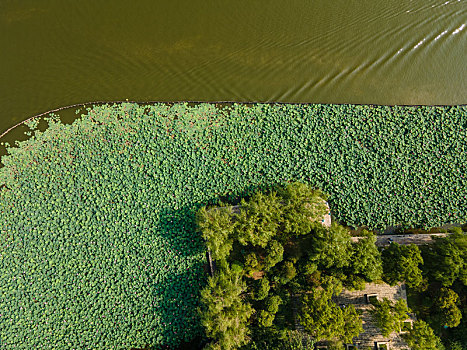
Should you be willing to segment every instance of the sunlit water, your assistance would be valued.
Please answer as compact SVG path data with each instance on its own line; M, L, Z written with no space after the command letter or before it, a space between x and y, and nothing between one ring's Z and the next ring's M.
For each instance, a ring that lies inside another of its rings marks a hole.
M98 100L175 101L185 100L204 101L260 101L395 104L467 104L467 0L436 1L432 0L311 0L278 1L274 0L126 1L79 0L67 2L56 0L0 0L0 133L27 117L61 106Z

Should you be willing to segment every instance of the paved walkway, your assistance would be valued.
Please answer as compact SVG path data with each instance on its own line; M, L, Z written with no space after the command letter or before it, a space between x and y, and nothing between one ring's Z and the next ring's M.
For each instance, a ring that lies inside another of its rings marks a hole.
M417 234L395 235L378 235L377 238L376 245L380 247L388 246L392 242L399 243L397 244L404 245L412 244L421 245L433 242L432 237L446 237L450 233L435 233L431 234ZM367 237L351 237L352 242L357 242L361 239L365 239Z

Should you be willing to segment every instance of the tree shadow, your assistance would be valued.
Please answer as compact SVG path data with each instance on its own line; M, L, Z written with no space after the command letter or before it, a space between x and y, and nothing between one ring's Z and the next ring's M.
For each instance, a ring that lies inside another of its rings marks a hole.
M172 275L165 279L163 285L166 287L156 293L164 300L161 306L157 311L158 315L165 325L161 335L164 340L177 339L176 343L169 344L162 346L154 347L154 350L177 349L201 349L205 341L204 332L197 309L200 305L200 296L191 294L187 290L187 284L199 283L201 289L206 282L208 275L202 269L199 271L186 271L177 275Z
M201 236L196 229L195 215L198 209L198 206L186 206L179 209L166 208L160 209L160 220L159 222L161 237L163 237L170 246L170 248L181 256L185 257L194 256L203 253L205 249Z
M159 222L161 235L164 237L174 251L178 252L180 256L187 257L205 253L206 248L200 233L197 230L195 218L197 212L202 206L209 205L215 205L220 201L233 205L237 205L242 198L248 198L258 190L265 191L273 189L277 186L261 185L250 185L241 190L227 194L216 194L202 203L193 203L193 205L187 205L176 209L168 207L162 208L159 212L160 218Z
M204 256L199 264L194 263L193 268L179 273L166 276L153 287L154 298L163 301L155 311L163 324L163 330L158 332L159 339L150 339L150 343L141 348L134 347L129 350L193 350L202 349L207 342L197 310L200 305L200 295L193 295L189 290L194 286L198 285L201 290L207 282L208 273L205 244L201 235L197 230L195 218L197 212L203 205L214 205L221 201L235 205L243 198L247 198L260 189L265 190L272 189L272 186L260 186L253 185L245 187L242 191L226 194L215 194L203 203L195 203L177 208L162 208L159 212L159 234L166 241L168 248L183 259L189 259ZM155 346L162 339L175 342L160 346Z

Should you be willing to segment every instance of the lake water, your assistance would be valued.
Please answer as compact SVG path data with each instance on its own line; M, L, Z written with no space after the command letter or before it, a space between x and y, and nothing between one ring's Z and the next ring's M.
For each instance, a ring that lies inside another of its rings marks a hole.
M467 0L300 0L288 1L268 0L130 1L74 0L0 0L0 133L26 118L58 107L91 101L133 100L138 101L260 101L395 104L467 104Z

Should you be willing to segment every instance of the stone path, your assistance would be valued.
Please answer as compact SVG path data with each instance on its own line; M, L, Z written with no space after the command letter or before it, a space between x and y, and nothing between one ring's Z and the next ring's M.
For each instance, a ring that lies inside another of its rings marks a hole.
M404 245L413 244L420 245L433 242L432 237L446 237L450 233L435 233L431 234L417 234L395 235L378 235L377 238L376 245L380 247L388 246L392 242L399 243L397 244ZM357 242L361 239L365 239L367 237L351 237L352 242Z

